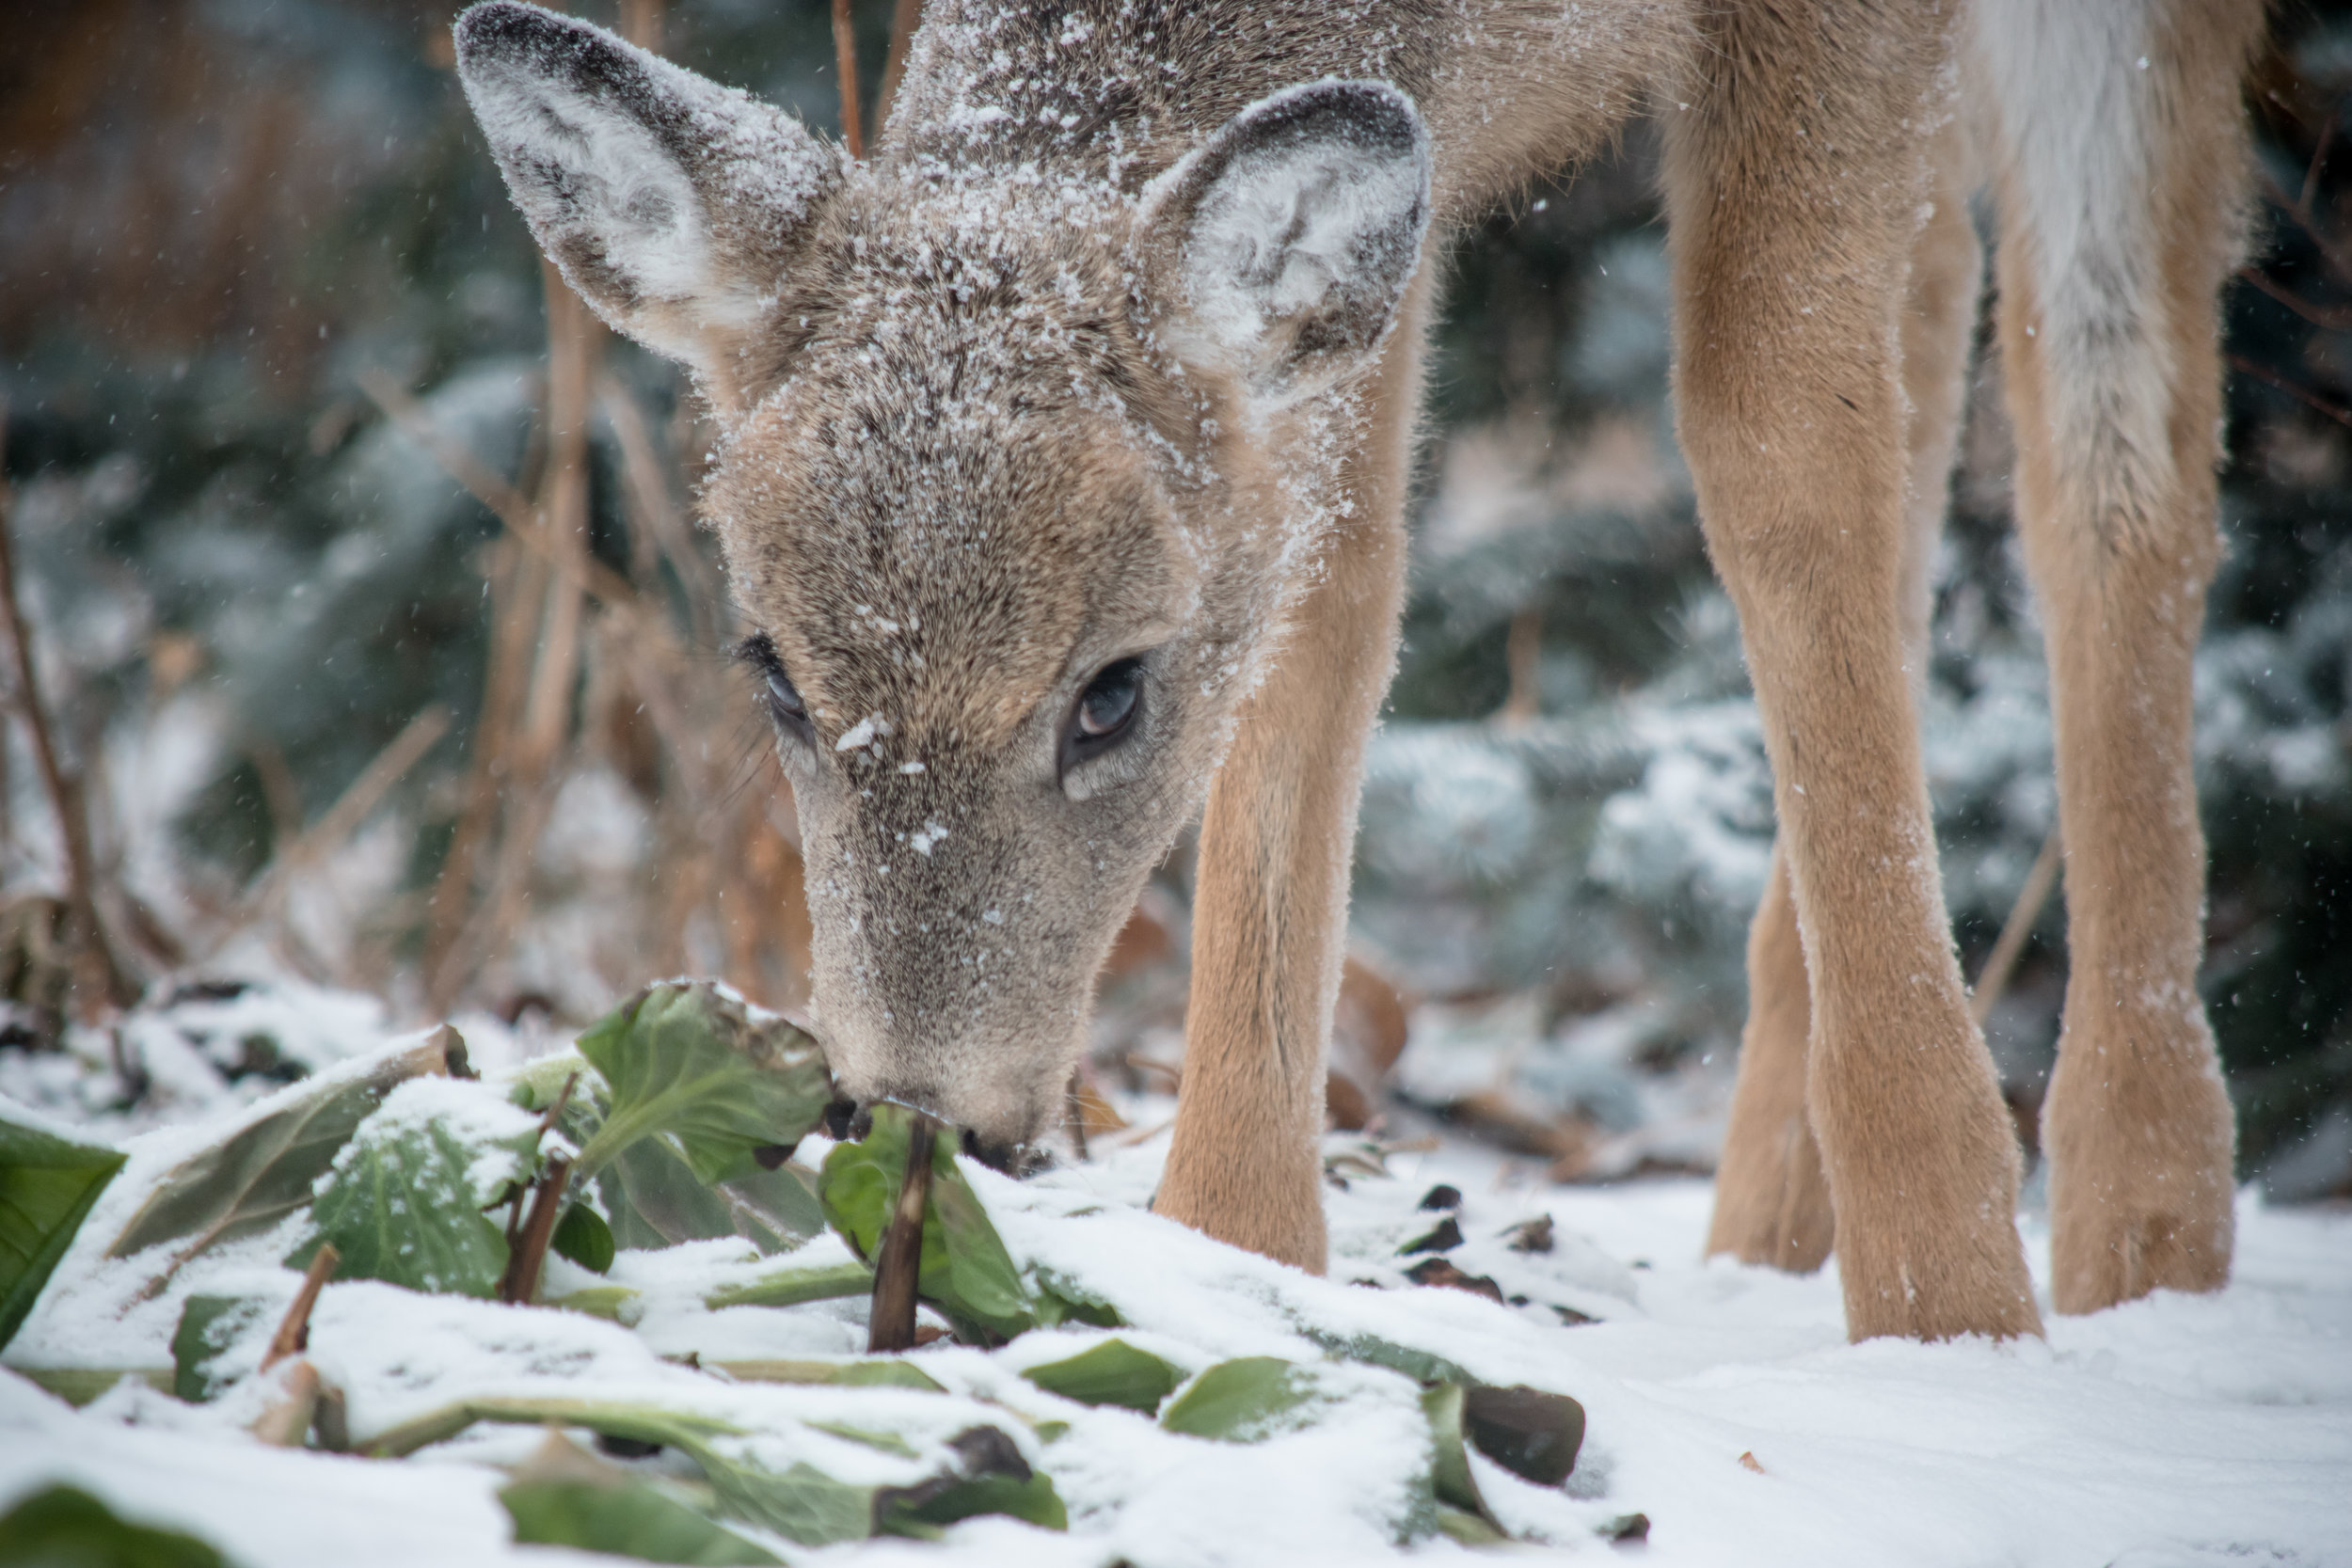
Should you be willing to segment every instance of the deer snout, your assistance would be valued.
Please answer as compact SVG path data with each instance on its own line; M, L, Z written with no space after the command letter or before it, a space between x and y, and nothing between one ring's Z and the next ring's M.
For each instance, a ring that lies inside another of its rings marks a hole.
M1001 1173L1019 1179L1050 1164L1051 1155L1028 1137L993 1136L969 1125L955 1127L961 1153ZM886 1102L921 1110L954 1126L954 1118L941 1114L934 1106L946 1102L935 1093L888 1092L862 1100L841 1100L827 1109L826 1129L834 1139L863 1140L871 1131L874 1105Z

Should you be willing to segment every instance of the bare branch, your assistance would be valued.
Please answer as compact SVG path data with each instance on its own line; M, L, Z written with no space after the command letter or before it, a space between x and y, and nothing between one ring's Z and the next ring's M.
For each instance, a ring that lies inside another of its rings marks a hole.
M63 841L68 882L69 942L78 988L101 1004L125 1007L137 999L138 990L120 964L100 917L96 901L97 873L85 796L79 779L62 766L41 694L36 658L16 580L13 556L11 499L4 479L0 479L0 615L5 617L16 666L15 703L32 739L39 770ZM0 401L0 441L5 437L8 407Z
M266 1372L276 1364L307 1349L310 1319L324 1285L332 1279L341 1263L340 1251L329 1242L322 1242L306 1270L303 1280L271 1340L259 1369Z
M2272 372L2233 353L2224 356L2231 367L2295 398L2348 428L2352 428L2352 414L2297 385L2287 381Z
M895 0L892 40L879 88L874 121L874 138L879 142L894 105L906 63L912 38L919 26L925 0Z
M859 100L856 49L850 0L832 0L832 22L836 52L836 65L840 94L840 116L844 142L853 161L863 159L865 143Z
M2004 992L2031 931L2056 882L2063 857L2059 828L2052 826L2033 863L1978 979L1970 1006L1973 1019L1980 1027Z

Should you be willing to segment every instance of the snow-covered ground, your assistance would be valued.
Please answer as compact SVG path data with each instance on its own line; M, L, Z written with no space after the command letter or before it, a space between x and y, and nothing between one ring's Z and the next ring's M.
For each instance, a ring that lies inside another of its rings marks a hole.
M784 1560L1053 1565L1343 1562L1464 1551L1440 1536L1397 1545L1406 1499L1428 1468L1428 1433L1411 1380L1363 1361L1367 1344L1443 1357L1458 1376L1573 1394L1589 1417L1581 1461L1563 1488L1536 1487L1470 1454L1486 1508L1531 1553L1727 1566L2352 1564L2352 1212L2242 1202L2235 1281L2214 1297L2160 1296L2085 1319L2050 1318L2046 1342L1847 1345L1834 1270L1801 1278L1698 1259L1709 1193L1692 1180L1567 1188L1534 1181L1529 1166L1456 1139L1408 1151L1335 1138L1330 1275L1317 1280L1206 1241L1146 1212L1168 1139L1166 1101L1128 1103L1139 1130L1025 1184L971 1172L1012 1256L1120 1311L1120 1337L1189 1372L1232 1356L1271 1355L1323 1366L1335 1415L1247 1446L1172 1433L1143 1414L1050 1396L1018 1375L1104 1338L1084 1325L1035 1330L993 1354L943 1342L913 1354L945 1392L737 1383L711 1369L727 1360L856 1355L865 1344L863 1300L709 1310L704 1292L775 1265L724 1241L620 1255L610 1280L642 1292L630 1325L569 1311L414 1294L369 1280L328 1284L313 1316L308 1358L344 1396L357 1442L466 1396L625 1400L735 1422L753 1463L898 1485L954 1431L994 1420L1051 1476L1071 1515L1066 1534L991 1515L951 1527L943 1544L891 1539L813 1550L757 1536ZM245 1431L269 1394L250 1334L215 1362L229 1387L209 1404L184 1404L128 1378L78 1413L15 1372L0 1371L0 1508L56 1481L84 1486L128 1518L190 1530L247 1567L558 1561L580 1554L516 1544L498 1490L542 1436L531 1427L482 1427L400 1462L266 1447ZM3 1359L17 1368L167 1368L182 1305L197 1291L289 1298L296 1278L280 1261L300 1221L205 1255L145 1301L141 1260L99 1257L149 1181L253 1096L199 1093L210 1029L291 1008L317 1024L301 1053L321 1070L386 1038L380 1017L284 991L236 1005L192 1004L170 1021L192 1043L182 1112L161 1124L94 1121L131 1155ZM1489 1276L1515 1306L1407 1281L1404 1247L1445 1217L1426 1203L1438 1186L1455 1188L1462 1241L1444 1255L1468 1275ZM8 1083L68 1117L87 1106L61 1067ZM545 1048L479 1022L475 1061L495 1070ZM880 1425L912 1447L889 1452L825 1434ZM609 1282L551 1259L548 1296ZM2047 1232L2032 1214L2023 1224L2039 1281L2046 1272ZM840 1240L823 1235L792 1258L846 1258ZM1636 1513L1648 1521L1646 1544L1609 1544ZM1526 1221L1549 1216L1549 1246L1527 1249ZM691 1478L687 1462L666 1455L631 1463Z

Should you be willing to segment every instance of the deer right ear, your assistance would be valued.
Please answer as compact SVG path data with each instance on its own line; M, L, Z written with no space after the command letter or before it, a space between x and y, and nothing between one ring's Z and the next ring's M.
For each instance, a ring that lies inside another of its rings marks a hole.
M1181 357L1238 372L1256 396L1281 403L1327 385L1367 363L1385 337L1418 263L1431 209L1431 152L1427 128L1408 97L1383 82L1324 81L1285 89L1244 110L1146 191L1143 272L1154 299L1169 302L1155 311L1155 328Z
M509 0L467 9L454 25L459 76L513 197L542 248L576 290L611 325L695 370L715 404L737 402L736 363L769 313L788 259L812 212L844 176L842 154L781 111L660 59L593 25Z

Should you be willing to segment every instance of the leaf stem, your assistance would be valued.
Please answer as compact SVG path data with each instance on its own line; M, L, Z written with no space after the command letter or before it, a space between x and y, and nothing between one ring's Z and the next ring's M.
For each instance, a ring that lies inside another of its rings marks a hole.
M498 1285L498 1300L509 1304L531 1304L537 1294L540 1275L557 1221L572 1167L571 1163L556 1158L535 1187L532 1207Z
M910 1125L905 1165L896 1207L878 1244L869 1325L868 1354L899 1352L912 1348L915 1341L916 1297L937 1123L926 1114L915 1112Z

